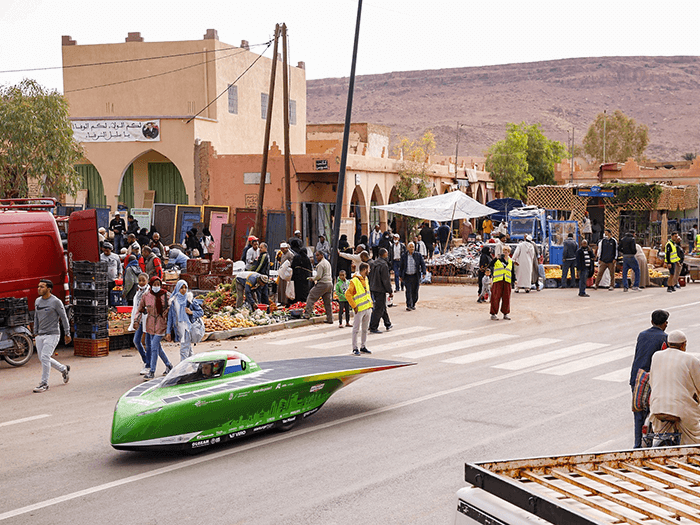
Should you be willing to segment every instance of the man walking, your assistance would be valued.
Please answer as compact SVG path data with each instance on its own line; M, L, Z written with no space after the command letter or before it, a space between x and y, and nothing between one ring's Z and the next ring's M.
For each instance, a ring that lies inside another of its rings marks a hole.
M369 328L369 333L382 333L378 330L380 318L383 322L387 331L392 328L392 324L388 314L386 297L388 293L392 298L392 291L388 260L388 253L386 249L380 248L378 253L379 257L375 260L370 262L369 284L373 303L373 309L370 321Z
M567 288L570 286L568 276L571 271L571 280L575 282L575 276L574 271L576 259L576 253L578 249L578 246L576 242L573 238L573 233L569 233L566 240L563 243L563 262L562 267L561 288ZM573 282L571 284L573 287Z
M680 274L681 264L681 260L678 251L679 237L678 232L673 232L671 237L667 242L665 246L665 265L669 270L669 277L667 281L667 291L671 292L675 291L675 288L678 283L678 278Z
M358 356L364 353L368 354L372 353L366 347L366 340L373 303L370 294L369 282L367 278L369 271L369 265L366 261L359 264L359 272L352 279L345 294L346 298L353 309L355 314L352 330L352 342L353 354ZM358 350L357 340L358 332L360 335L360 347Z
M669 312L662 310L655 310L651 316L652 327L640 333L637 339L634 358L632 363L630 381L629 383L633 392L637 375L639 369L649 371L651 366L652 356L657 352L663 348L667 341L667 335L664 331L668 325ZM642 427L650 411L641 411L639 412L634 412L634 448L641 448Z
M619 250L623 257L623 270L622 277L623 291L627 293L629 283L627 277L628 271L631 269L635 274L633 289L633 291L639 291L640 275L639 266L636 259L636 243L632 232L627 232L621 241Z
M48 383L51 367L61 371L64 384L69 382L70 365L63 365L52 357L60 338L59 320L63 327L65 335L65 345L69 344L71 340L70 334L70 327L63 303L51 293L53 286L52 280L41 279L38 285L38 297L35 302L35 310L33 330L35 337L37 352L42 365L42 375L40 384L33 391L38 394L49 389Z
M380 225L376 223L374 228L370 234L369 241L369 245L371 249L372 257L375 260L379 255L379 243L382 237L382 233L380 229Z
M577 252L576 262L579 278L579 297L590 297L590 295L586 293L587 282L589 275L592 275L594 271L594 255L592 251L589 247L587 239L581 239L581 246Z
M107 262L107 268L108 278L111 282L122 277L122 265L119 256L112 251L113 247L111 243L105 242L103 245L103 249L100 255L100 262Z
M510 320L510 306L511 288L513 276L513 262L510 256L510 246L504 246L502 255L498 258L494 258L491 264L492 285L491 292L491 306L490 308L491 320L498 320L497 316L500 303L500 309L503 314L503 320Z
M390 247L392 264L392 268L394 272L395 287L395 291L403 290L404 286L400 279L400 275L401 261L403 256L406 251L406 248L404 244L400 242L400 238L398 234L394 234L393 238L393 242Z
M414 243L410 241L406 252L402 255L400 269L400 276L401 282L405 285L406 295L406 310L411 311L415 310L415 305L418 300L418 295L420 280L425 274L427 270L425 262L420 254L415 249Z
M599 243L598 248L598 271L593 289L597 289L606 270L609 272L610 282L609 291L613 291L615 284L615 275L616 257L618 252L617 241L612 237L612 233L610 229L606 229L603 238Z
M428 222L424 223L420 232L423 242L425 243L428 255L428 259L431 259L433 255L435 240L435 235L433 229Z
M316 276L308 279L315 281L315 285L311 289L308 294L304 316L306 318L310 318L313 311L314 305L319 298L323 299L324 306L326 314L326 324L333 324L332 304L331 304L333 289L333 283L332 272L330 263L321 251L317 250L314 255L316 262Z

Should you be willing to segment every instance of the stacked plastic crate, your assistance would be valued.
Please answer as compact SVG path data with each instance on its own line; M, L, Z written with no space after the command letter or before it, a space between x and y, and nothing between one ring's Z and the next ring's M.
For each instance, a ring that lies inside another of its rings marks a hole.
M73 261L74 331L74 355L89 357L99 357L108 355L109 351L108 298L109 294L108 285L107 262Z
M28 307L27 298L19 298L9 297L7 298L0 298L0 327L5 327L26 326L28 323Z

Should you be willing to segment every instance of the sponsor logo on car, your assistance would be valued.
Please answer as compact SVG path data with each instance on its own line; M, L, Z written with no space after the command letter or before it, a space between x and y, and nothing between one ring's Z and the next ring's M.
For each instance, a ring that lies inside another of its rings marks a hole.
M293 417L292 417L285 419L282 420L282 423L285 424L292 422L296 420L296 416L295 416Z
M192 448L197 448L205 446L207 446L211 443L210 442L209 440L205 440L203 441L194 442L190 445L192 445Z
M324 387L325 383L321 383L313 386L310 388L310 392L312 393L320 390Z
M312 415L319 410L319 408L315 408L315 409L309 411L303 414L304 419L305 418L308 417Z
M271 424L268 424L253 428L253 432L257 432L266 430L270 429L275 425Z
M259 393L268 391L272 390L272 386L269 386L269 387L253 390L253 393Z
M246 430L242 430L234 433L229 434L229 438L236 438L244 436L248 433L247 432Z

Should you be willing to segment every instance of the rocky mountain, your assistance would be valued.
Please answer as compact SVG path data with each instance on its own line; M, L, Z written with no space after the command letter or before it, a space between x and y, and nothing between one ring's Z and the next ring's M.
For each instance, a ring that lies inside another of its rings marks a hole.
M457 122L462 123L459 148L460 155L483 155L490 144L504 137L506 122L541 123L548 138L567 143L570 130L574 129L576 143L580 144L588 128L597 114L605 109L610 113L617 109L648 126L650 142L646 156L656 160L679 160L684 153L700 150L700 57L619 57L585 58L468 68L397 72L357 77L353 108L353 121L381 124L392 127L392 135L420 136L426 128L433 128L440 153L454 156ZM307 117L309 123L340 122L344 119L348 78L330 78L307 81Z

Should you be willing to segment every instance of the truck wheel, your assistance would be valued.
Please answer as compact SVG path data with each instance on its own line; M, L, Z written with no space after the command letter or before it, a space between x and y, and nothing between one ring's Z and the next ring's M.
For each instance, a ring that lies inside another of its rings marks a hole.
M14 343L14 348L11 350L12 354L3 356L6 362L13 366L19 367L27 363L31 358L33 353L34 347L32 339L28 335L21 333L11 335Z

